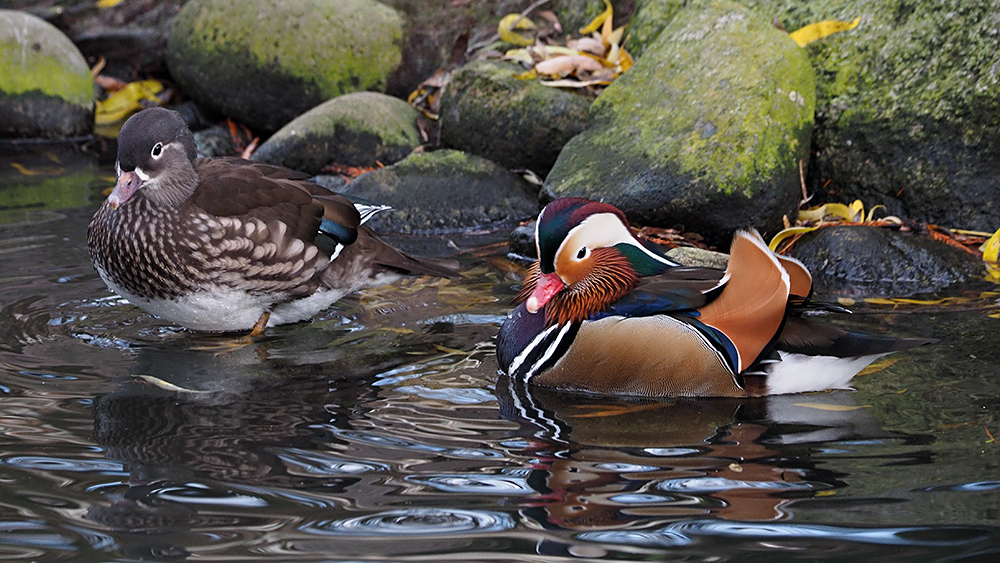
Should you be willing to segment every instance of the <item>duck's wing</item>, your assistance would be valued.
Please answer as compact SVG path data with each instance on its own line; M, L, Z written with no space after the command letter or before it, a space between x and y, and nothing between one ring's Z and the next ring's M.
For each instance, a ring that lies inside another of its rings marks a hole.
M693 310L703 306L715 298L725 285L724 271L712 268L692 267L673 267L660 274L641 278L634 289L624 297L596 315L594 319L610 316L634 317Z

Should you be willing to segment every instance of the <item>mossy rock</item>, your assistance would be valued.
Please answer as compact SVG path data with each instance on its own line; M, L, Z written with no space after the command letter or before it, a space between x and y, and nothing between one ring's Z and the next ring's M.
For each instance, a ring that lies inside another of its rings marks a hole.
M323 103L296 118L271 136L253 155L253 160L280 165L313 174L319 173L324 166L330 163L362 167L392 164L404 158L422 142L416 123L419 113L403 100L375 92L359 92L338 97Z
M627 28L625 47L632 56L637 59L641 57L647 47L652 44L662 31L673 19L684 6L684 0L636 0L636 10Z
M782 226L782 216L792 213L801 194L798 161L808 159L815 96L813 71L803 50L765 19L727 0L718 0L688 5L659 35L634 67L611 84L591 106L589 128L566 144L542 189L543 201L565 196L580 196L615 204L638 224L669 227L678 225L703 235L708 243L727 247L735 228L752 226L765 233L774 233Z
M92 132L94 108L94 84L87 63L70 39L52 25L33 15L20 11L0 10L0 77L0 137L60 138L87 135Z
M963 284L984 280L986 273L985 266L978 258L967 252L931 238L884 228L857 226L826 227L803 235L787 253L802 261L812 273L816 294L829 295L900 297L937 292L956 284Z
M537 80L518 80L515 75L525 70L518 65L504 62L483 60L470 63L453 74L441 98L440 137L443 146L478 155L512 169L524 168L543 175L550 170L563 146L584 128L592 98L543 85Z
M997 2L982 0L953 0L908 3L886 0L821 0L792 3L786 0L756 0L753 8L780 18L790 30L822 19L861 20L856 28L812 43L806 48L817 71L817 97L814 163L806 181L816 201L848 202L860 197L868 206L883 204L894 215L954 227L991 231L1000 227L1000 157L1000 72L1000 52L997 48Z
M273 132L306 111L327 100L350 92L383 89L389 75L401 62L402 19L394 10L373 0L248 0L242 3L219 0L193 0L182 9L175 20L168 39L168 63L171 73L185 91L202 104L254 127Z
M535 215L538 210L536 199L524 180L489 160L453 150L441 150L428 153L415 153L398 163L360 176L341 190L343 194L375 203L391 205L394 210L378 214L369 223L377 232L411 234L458 233L480 230L495 230L513 227L517 222Z

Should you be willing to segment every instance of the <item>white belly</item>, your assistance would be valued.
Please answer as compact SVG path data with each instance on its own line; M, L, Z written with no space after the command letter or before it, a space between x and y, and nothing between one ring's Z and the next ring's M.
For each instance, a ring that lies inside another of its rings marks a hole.
M98 271L110 289L133 304L165 321L194 330L219 332L248 330L252 329L263 313L271 310L268 326L298 322L310 318L342 298L345 292L323 289L301 299L275 305L282 297L274 294L254 295L245 292L217 286L173 299L147 299L131 294L111 281L98 266Z

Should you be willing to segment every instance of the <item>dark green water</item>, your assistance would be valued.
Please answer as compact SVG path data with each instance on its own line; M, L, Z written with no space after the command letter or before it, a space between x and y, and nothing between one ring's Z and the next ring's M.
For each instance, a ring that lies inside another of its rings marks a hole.
M724 560L899 560L994 561L1000 558L1000 443L1000 364L997 359L999 321L983 311L910 307L905 314L865 313L851 316L849 325L866 331L938 338L940 343L895 356L896 363L855 380L857 390L746 401L715 400L644 402L597 400L513 388L497 374L491 343L519 278L488 238L457 241L467 276L451 283L418 280L345 300L312 322L276 328L249 346L234 348L226 338L193 334L161 323L111 295L89 265L84 230L113 172L71 152L36 152L0 157L0 544L0 561L296 561L385 560L401 561Z

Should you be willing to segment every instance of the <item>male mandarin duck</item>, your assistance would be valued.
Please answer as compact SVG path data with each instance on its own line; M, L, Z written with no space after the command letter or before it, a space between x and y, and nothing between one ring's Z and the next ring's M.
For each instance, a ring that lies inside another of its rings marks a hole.
M307 175L281 167L235 158L197 158L194 137L178 113L160 107L139 112L124 123L119 136L116 186L94 216L88 230L88 245L97 271L111 289L134 304L167 321L200 331L231 331L253 329L252 335L261 333L265 327L308 319L352 291L387 284L407 273L450 277L456 274L454 266L443 262L416 259L386 244L363 222L383 207L355 205L343 197L306 180Z
M734 236L727 270L681 266L634 236L623 213L612 205L576 198L555 199L541 211L536 224L537 262L531 266L517 300L522 301L503 323L496 342L499 367L512 379L553 388L615 395L747 397L842 388L863 368L883 355L929 342L858 334L804 319L800 314L809 307L835 309L840 307L810 303L812 276L799 261L772 253L756 231L739 231Z

